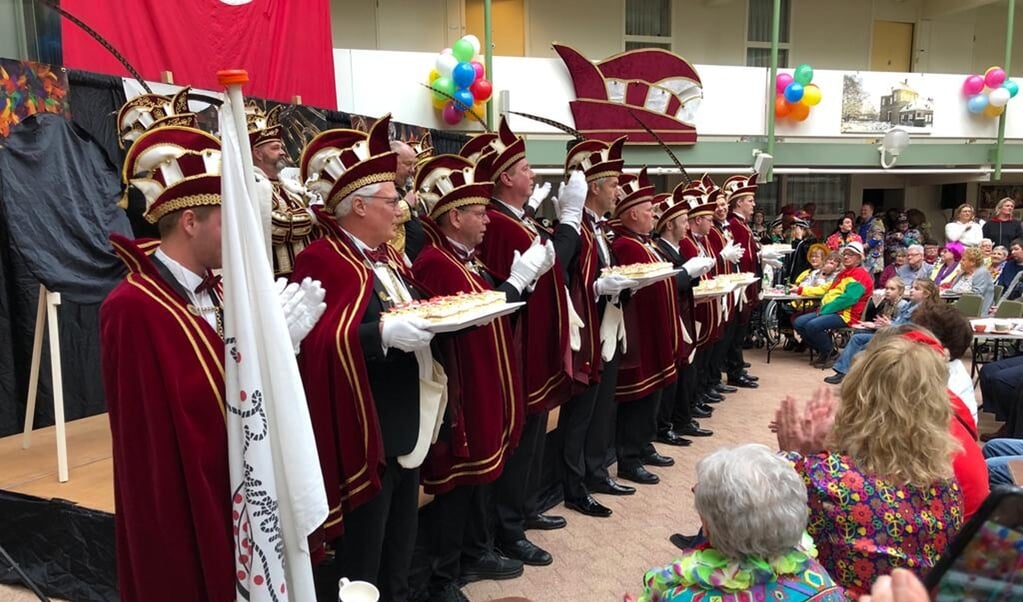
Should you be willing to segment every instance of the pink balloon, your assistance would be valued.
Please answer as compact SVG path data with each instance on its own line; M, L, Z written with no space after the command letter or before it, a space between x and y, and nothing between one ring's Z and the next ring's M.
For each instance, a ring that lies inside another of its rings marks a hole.
M473 61L469 64L474 68L475 72L475 80L473 81L478 81L484 78L485 73L485 69L483 64L477 61Z
M462 119L463 115L461 111L457 108L453 102L449 101L444 107L442 113L442 117L445 122L450 125L457 125Z
M993 89L1001 86L1004 82L1006 78L1006 74L1004 70L997 67L989 68L985 74L984 82L987 86Z
M963 88L962 89L965 96L972 96L978 94L982 91L985 85L985 80L983 76L973 74L967 77L963 84Z
M788 86L790 84L794 81L793 76L787 73L779 73L776 78L776 87L777 93L782 94Z

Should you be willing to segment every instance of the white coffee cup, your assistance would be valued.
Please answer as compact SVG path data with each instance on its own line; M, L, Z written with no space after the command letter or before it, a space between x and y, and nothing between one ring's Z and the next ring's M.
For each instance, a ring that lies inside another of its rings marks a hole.
M379 589L369 582L361 581L351 581L347 578L341 578L339 581L339 591L338 598L339 602L378 602L380 597Z

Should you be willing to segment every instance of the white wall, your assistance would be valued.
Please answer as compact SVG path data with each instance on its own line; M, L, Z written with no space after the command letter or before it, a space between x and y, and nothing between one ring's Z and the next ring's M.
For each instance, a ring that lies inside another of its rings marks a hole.
M525 4L527 13L525 20L527 46L526 51L527 56L542 57L556 57L550 43L555 41L573 47L592 59L599 59L624 50L624 0L590 0L586 2L558 0L527 0Z

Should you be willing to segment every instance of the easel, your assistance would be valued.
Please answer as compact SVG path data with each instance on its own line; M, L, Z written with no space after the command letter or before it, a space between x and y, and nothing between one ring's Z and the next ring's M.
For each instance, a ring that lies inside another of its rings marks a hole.
M49 342L54 408L58 469L58 478L60 482L67 482L69 478L65 424L64 405L58 324L57 308L61 303L60 293L48 291L42 283L39 288L39 297L30 372L30 377L22 445L23 449L28 449L31 444L31 433L33 429L44 328L48 325L49 333Z

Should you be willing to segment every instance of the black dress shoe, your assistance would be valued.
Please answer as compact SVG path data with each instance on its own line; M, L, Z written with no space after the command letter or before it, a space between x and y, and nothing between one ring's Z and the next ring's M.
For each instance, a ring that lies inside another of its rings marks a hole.
M834 375L824 378L824 382L830 384L836 385L840 384L843 380L845 376L843 373L837 372Z
M653 452L641 457L641 462L646 465L661 467L667 467L675 465L675 460L670 457L662 455L656 452Z
M708 437L713 435L712 430L701 428L697 422L693 421L691 423L678 429L678 432L685 435L696 437Z
M692 417L699 418L708 418L712 416L712 408L703 404L697 404L690 409L690 413Z
M759 384L755 381L751 380L744 376L740 376L736 378L728 378L728 384L733 386L745 388L758 388Z
M534 566L543 566L550 565L553 561L552 556L546 551L526 539L521 539L514 542L500 544L498 549L506 556L513 559L519 560L524 564Z
M570 509L574 510L588 516L599 517L608 517L612 515L612 510L596 501L590 494L582 498L573 500L565 499L565 506Z
M629 469L619 469L618 474L619 478L642 484L648 484L650 485L659 483L660 479L657 475L650 472L643 466L639 466Z
M525 522L525 530L554 530L564 528L567 524L566 518L558 516L551 516L541 514L527 518Z
M723 383L719 383L714 386L714 390L721 394L734 393L738 391L737 387L733 387Z
M461 564L460 580L463 584L486 580L504 580L517 578L523 574L523 563L519 560L504 557L491 550L475 561Z
M471 602L461 591L459 587L453 583L449 583L439 592L430 595L428 602Z
M709 396L705 394L701 394L697 396L697 403L706 405L719 403L724 400L720 395L716 398Z
M669 541L681 550L691 550L699 541L699 535L687 536L676 532L669 537Z
M743 371L742 375L752 381L757 382L759 381L759 377L748 373L749 372Z
M745 368L749 368L751 367L751 363L749 362L743 362L743 367Z
M686 439L673 430L659 431L655 440L661 443L674 446L688 446L692 444L691 440Z
M714 402L719 402L724 400L724 397L712 387L710 390L703 392L703 396Z
M612 478L609 477L601 481L586 483L587 489L592 493L597 493L620 496L633 495L636 491L634 487L623 485L619 483Z

